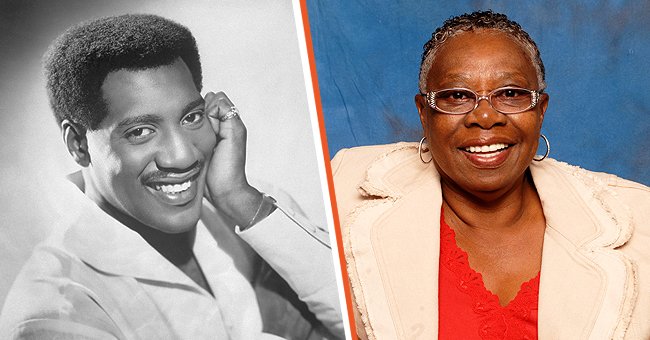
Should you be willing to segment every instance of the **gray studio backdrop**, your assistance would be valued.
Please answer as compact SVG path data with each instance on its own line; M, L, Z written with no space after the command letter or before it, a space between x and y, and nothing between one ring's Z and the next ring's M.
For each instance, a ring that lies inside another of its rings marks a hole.
M70 25L92 18L123 13L154 13L177 21L188 27L196 37L202 60L204 91L224 90L238 107L248 128L248 173L253 179L262 179L289 192L316 224L324 225L326 218L316 153L321 152L320 141L316 149L313 136L291 1L283 0L258 2L231 0L209 1L90 1L82 0L50 1L46 0L14 1L2 0L0 6L0 182L0 264L0 306L15 276L36 243L44 238L57 223L56 207L66 207L56 196L58 183L66 174L78 169L66 151L47 102L40 62L42 55L51 41Z
M550 102L542 131L551 141L551 157L594 170L607 172L650 185L650 1L623 0L599 1L450 1L416 0L385 1L373 0L307 0L330 156L341 148L361 145L387 143L401 140L416 141L423 136L413 98L418 91L418 70L423 45L430 37L433 30L449 17L480 9L490 9L504 13L521 24L538 44L545 66Z

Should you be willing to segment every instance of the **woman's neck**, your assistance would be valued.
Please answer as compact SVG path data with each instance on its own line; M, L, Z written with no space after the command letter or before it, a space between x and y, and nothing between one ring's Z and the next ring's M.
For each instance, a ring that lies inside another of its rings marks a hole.
M463 190L448 181L442 180L443 206L445 218L449 224L462 229L500 231L513 231L518 227L524 227L531 222L543 217L540 201L530 175L527 171L521 178L510 187L500 192L474 194Z

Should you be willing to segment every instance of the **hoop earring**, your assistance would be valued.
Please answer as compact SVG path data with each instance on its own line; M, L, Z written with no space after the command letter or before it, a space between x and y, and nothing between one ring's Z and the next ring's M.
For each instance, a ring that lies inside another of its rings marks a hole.
M427 161L424 160L423 155L422 157L423 152L427 152L428 150L429 149L425 150L424 151L423 144L426 139L426 137L422 137L422 138L419 143L418 149L418 153L421 160L424 164L430 163L432 161L433 157Z
M548 139L545 135L541 134L540 135L540 136L545 142L547 148L546 152L541 158L537 158L533 157L533 160L539 162L540 162L547 158L550 153L550 144Z

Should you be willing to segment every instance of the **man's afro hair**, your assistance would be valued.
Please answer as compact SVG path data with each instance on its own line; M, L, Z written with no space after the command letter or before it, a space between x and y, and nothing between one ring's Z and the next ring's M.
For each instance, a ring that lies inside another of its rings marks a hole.
M200 91L202 87L202 74L199 54L194 37L186 27L164 18L153 15L121 15L84 22L70 28L53 43L43 58L49 98L58 125L66 118L86 129L96 129L108 112L100 90L106 76L111 72L122 69L133 70L142 70L172 64L179 56L188 67L196 87Z

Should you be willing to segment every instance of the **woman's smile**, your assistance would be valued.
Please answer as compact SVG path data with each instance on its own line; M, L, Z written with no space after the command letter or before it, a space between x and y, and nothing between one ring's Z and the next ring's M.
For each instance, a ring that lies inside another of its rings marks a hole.
M506 160L511 150L510 145L502 143L497 143L495 144L476 146L472 146L460 149L464 156L475 166L479 168L495 168L501 166Z
M477 168L491 169L500 167L507 159L516 143L511 138L503 137L482 137L484 138L470 139L465 141L457 148L462 155L467 158L472 165Z
M425 96L417 95L416 99L425 134L435 164L443 179L475 194L487 192L501 192L520 182L537 149L539 135L548 98L545 94L541 94L535 106L517 113L503 113L497 110L491 100L509 100L490 95L497 88L516 88L525 89L523 93L540 90L536 71L527 53L518 42L505 34L494 31L479 30L461 33L449 38L440 48L434 58L428 78L426 91L435 91L439 93L450 87L475 95L476 106L467 113L444 113L431 107ZM449 105L468 101L466 97L456 99L444 97ZM508 109L500 106L498 102L496 108ZM450 105L449 110L455 109Z

